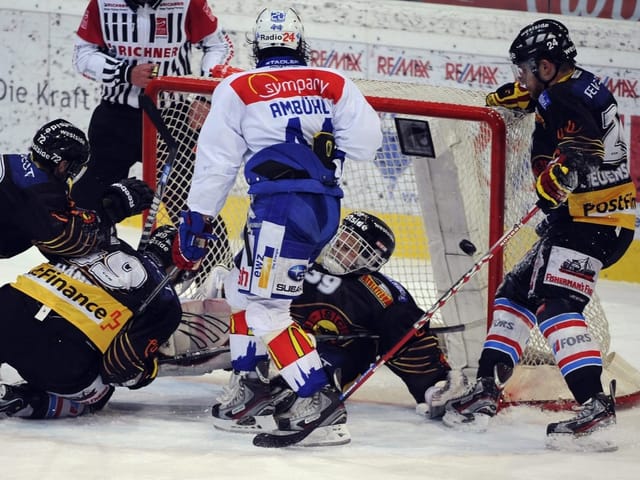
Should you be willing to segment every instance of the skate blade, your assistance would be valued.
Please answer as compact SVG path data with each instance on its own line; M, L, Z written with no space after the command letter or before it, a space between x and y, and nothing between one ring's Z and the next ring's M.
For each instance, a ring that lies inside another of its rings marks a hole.
M336 425L322 426L315 429L304 439L295 445L296 446L306 447L329 446L335 446L347 444L351 442L351 436L346 424L338 424Z
M547 435L545 446L551 450L584 453L595 452L613 452L618 450L618 446L615 441L611 438L611 431L597 431L587 435L576 436L571 434L553 434Z
M448 427L458 431L477 433L481 433L486 431L489 424L490 416L481 413L473 414L463 415L455 411L447 410L442 418L442 423Z
M235 433L250 433L254 434L264 432L270 432L278 428L272 415L263 415L265 416L246 417L240 420L226 420L213 417L213 424L214 428L223 431Z

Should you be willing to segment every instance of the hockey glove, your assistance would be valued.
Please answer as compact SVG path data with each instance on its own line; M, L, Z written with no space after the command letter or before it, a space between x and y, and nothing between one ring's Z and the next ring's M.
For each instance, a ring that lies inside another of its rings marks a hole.
M137 376L130 380L126 382L121 386L125 386L132 390L136 390L146 386L150 384L157 377L159 369L158 360L157 356L146 360L144 367Z
M531 99L529 92L517 82L513 82L502 85L494 92L488 94L485 101L487 106L493 107L497 106L529 112L533 112L535 108L535 103Z
M569 194L577 187L578 183L577 172L571 169L564 164L565 157L561 155L547 165L547 166L537 178L536 183L536 188L540 201L539 206L544 207L556 208L565 202Z
M316 133L313 138L313 146L312 148L314 152L322 162L325 167L331 169L335 169L336 167L334 160L336 153L336 148L333 133L321 131Z
M132 390L138 389L148 385L156 378L159 369L157 356L146 360L144 365L129 365L127 369L123 369L116 375L108 375L102 374L104 381L112 385L122 387L126 387Z
M167 268L172 265L172 246L178 230L172 225L163 225L152 232L148 243L145 252L155 264L162 268Z
M105 191L102 201L102 205L110 220L114 223L118 223L124 219L137 214L150 207L154 196L154 192L144 181L134 178L128 178L120 181L109 186Z
M197 270L202 260L208 251L207 246L209 240L216 240L217 238L213 233L212 217L206 216L197 212L189 211L183 211L180 215L180 222L178 230L178 234L175 238L172 247L173 264L181 270Z

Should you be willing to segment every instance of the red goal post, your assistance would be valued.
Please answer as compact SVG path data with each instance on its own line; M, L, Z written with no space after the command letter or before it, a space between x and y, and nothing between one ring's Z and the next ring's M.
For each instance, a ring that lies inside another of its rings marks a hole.
M372 162L346 162L342 181L345 192L343 214L356 209L364 209L382 218L392 227L397 238L396 253L382 271L405 285L424 310L428 308L476 261L460 250L459 241L470 240L477 248L476 258L486 252L536 201L528 158L532 116L484 107L484 93L478 91L379 81L355 80L371 104L381 115L384 136L383 147ZM158 219L160 223L175 222L179 211L184 208L192 171L198 132L208 108L207 102L220 80L189 77L161 77L151 81L146 91L161 111L166 124L179 145L178 154ZM433 318L432 324L485 324L459 333L448 334L441 339L452 364L474 374L486 331L486 319L491 318L493 295L506 272L518 261L535 239L534 221L517 234L490 262L486 271L481 272ZM572 401L543 336L535 328L520 365L505 391L507 403L538 403L550 408L564 408ZM610 340L606 316L596 295L585 311L587 323L601 345L605 367L604 383L614 376L618 381L618 402L624 405L640 403L640 373L609 350ZM224 235L229 244L215 245L193 289L185 292L186 296L198 295L197 285L205 282L208 271L215 263L230 264L233 253L240 248L240 234L248 204L244 177L240 174L221 214ZM396 117L426 120L430 124L435 152L434 158L407 156L401 152L394 123ZM143 122L143 177L151 186L156 184L166 150L152 123L145 115Z

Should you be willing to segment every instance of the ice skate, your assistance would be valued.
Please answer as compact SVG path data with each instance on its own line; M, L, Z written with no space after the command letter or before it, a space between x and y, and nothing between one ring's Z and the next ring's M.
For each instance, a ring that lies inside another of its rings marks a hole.
M296 432L311 431L303 440L294 444L298 446L317 446L340 445L351 442L351 437L346 425L347 417L347 412L340 398L340 391L332 385L328 385L309 397L298 397L289 410L277 416L277 430L270 433L274 436L286 436ZM272 445L258 445L262 446L274 446Z
M218 399L219 403L213 405L211 413L213 417L214 427L221 430L233 432L250 433L273 430L276 426L273 417L275 410L268 374L268 362L260 362L254 372L233 372L228 386L224 388L223 393Z
M484 377L478 379L474 387L465 395L456 399L451 400L446 404L445 413L442 420L445 425L456 429L480 432L486 430L490 418L496 415L501 391L498 387L493 377Z
M450 370L447 374L447 379L438 382L425 392L425 403L424 414L429 418L433 419L442 417L445 412L445 407L448 401L464 396L469 392L470 388L469 382L465 374L460 370Z
M547 447L554 449L565 449L583 451L611 451L617 449L616 445L608 438L605 431L616 424L615 401L615 379L611 385L611 394L599 393L580 406L577 414L574 418L549 424L547 428Z

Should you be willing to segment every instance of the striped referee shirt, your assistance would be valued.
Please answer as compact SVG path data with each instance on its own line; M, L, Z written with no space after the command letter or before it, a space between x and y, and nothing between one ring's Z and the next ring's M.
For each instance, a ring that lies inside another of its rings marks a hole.
M101 98L109 102L139 108L138 99L142 89L130 83L131 70L136 64L153 63L159 65L158 76L180 76L192 74L190 55L193 45L203 50L200 75L208 74L210 68L218 64L227 64L233 56L233 44L227 35L219 28L218 20L213 14L206 0L153 0L145 2L136 2L132 0L90 0L79 27L74 48L73 65L76 70L89 79L101 82Z

